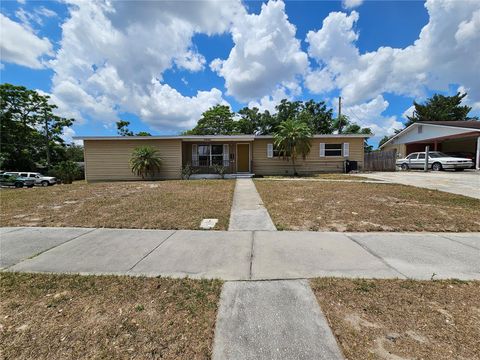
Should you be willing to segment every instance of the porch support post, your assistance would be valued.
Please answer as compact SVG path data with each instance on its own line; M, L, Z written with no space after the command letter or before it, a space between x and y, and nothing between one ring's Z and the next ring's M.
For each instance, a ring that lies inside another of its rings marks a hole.
M437 151L438 149L438 143L435 139L434 146L434 151Z
M479 170L480 170L480 137L478 137L477 140L476 157L476 169Z

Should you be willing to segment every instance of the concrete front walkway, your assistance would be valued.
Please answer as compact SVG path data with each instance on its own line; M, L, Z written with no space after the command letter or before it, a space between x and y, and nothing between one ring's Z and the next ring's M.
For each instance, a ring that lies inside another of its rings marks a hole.
M0 267L10 271L96 274L110 273L117 274L203 278L218 278L226 280L265 280L310 278L322 276L334 276L372 278L397 278L430 279L435 272L435 278L480 279L480 233L357 233L262 231L188 231L61 228L0 228Z
M213 353L213 360L288 359L321 359L330 360L343 359L335 339L308 283L304 280L248 282L226 282L223 288L217 318Z
M260 196L257 191L252 179L237 179L234 194L229 225L229 230L268 230L266 231L277 230L267 211Z
M382 180L386 182L396 183L436 190L467 196L480 199L480 171L474 171L455 172L451 171L431 172L426 173L422 171L413 170L411 171L381 172L367 173L362 173L361 176L377 180Z

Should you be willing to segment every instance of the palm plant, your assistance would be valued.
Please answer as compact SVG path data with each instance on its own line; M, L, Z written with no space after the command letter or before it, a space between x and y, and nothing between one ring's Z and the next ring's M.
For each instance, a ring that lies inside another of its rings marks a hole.
M274 142L275 146L279 151L280 155L287 159L291 159L292 163L294 176L297 175L295 164L297 157L301 156L305 159L311 148L311 140L312 136L311 129L305 123L288 119L280 124L277 131L274 135Z
M143 179L149 174L153 177L156 171L160 169L161 164L161 160L157 153L156 149L150 146L143 146L135 148L130 159L130 164L132 172L139 176Z

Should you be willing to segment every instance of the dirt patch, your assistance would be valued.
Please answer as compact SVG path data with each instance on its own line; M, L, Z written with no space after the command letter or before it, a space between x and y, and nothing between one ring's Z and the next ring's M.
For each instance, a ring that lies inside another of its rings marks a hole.
M88 276L2 273L0 281L0 351L3 359L190 359L210 359L216 312L222 283L218 281L179 279L118 277L108 276Z
M234 188L234 180L193 180L191 181L172 181L88 184L84 182L43 188L27 189L31 191L20 191L13 189L8 189L0 193L2 208L0 219L1 226L58 226L162 229L198 229L203 218L219 218L215 230L227 230ZM33 224L29 219L35 219Z
M358 280L323 278L311 280L312 288L346 358L350 360L378 359L393 360L416 359L434 360L467 359L480 359L480 343L477 338L480 331L480 315L476 310L480 301L480 281L465 282L456 280L446 281L378 280Z
M480 200L434 190L429 190L408 186L393 184L352 183L338 182L291 181L257 180L255 184L269 213L278 229L287 230L342 231L414 231L451 232L480 231Z

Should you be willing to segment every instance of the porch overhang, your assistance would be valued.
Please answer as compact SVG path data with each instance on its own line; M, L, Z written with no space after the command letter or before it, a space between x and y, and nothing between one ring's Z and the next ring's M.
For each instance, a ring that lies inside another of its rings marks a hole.
M253 142L255 138L253 135L231 135L227 136L184 136L181 140L185 142L223 142L221 143L230 142Z

